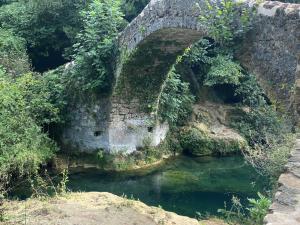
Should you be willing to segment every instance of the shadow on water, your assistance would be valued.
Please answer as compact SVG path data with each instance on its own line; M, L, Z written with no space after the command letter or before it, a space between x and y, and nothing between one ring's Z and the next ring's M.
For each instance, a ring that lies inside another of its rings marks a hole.
M91 191L110 192L120 196L124 194L129 197L132 197L152 206L160 206L166 210L175 212L179 214L194 217L197 211L203 214L217 215L217 210L224 207L224 201L229 206L233 195L238 197L245 205L247 202L247 197L256 197L258 191L262 192L269 187L266 179L258 175L252 167L246 164L241 156L224 157L220 158L210 157L193 158L184 156L181 156L169 161L161 167L155 170L143 170L143 172L119 173L102 173L96 170L85 170L75 173L69 175L69 188L73 191Z

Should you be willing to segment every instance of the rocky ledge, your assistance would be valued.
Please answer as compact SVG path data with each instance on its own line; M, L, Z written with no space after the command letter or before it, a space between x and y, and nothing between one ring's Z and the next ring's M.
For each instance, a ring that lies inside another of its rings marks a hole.
M91 192L89 193L71 193L67 194L63 197L58 197L41 200L37 199L30 199L26 201L14 201L6 202L4 206L5 210L5 215L6 221L0 224L10 225L11 224L17 225L21 224L42 225L114 225L162 225L197 225L201 224L210 225L227 225L219 220L198 221L189 217L181 216L171 212L164 211L163 209L155 207L150 207L139 201L124 198L108 193Z
M300 224L300 139L297 139L295 147L291 154L289 161L286 166L286 172L281 175L278 182L279 186L278 190L275 195L274 201L270 208L270 212L265 218L265 224L270 225L296 225Z

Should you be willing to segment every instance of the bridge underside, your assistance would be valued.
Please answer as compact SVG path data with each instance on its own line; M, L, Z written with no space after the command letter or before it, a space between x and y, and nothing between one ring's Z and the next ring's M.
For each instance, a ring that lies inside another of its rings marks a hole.
M175 62L178 56L182 55L183 51L192 44L201 38L202 33L194 30L177 28L170 28L157 31L146 38L142 41L128 58L122 66L121 73L117 78L117 82L114 95L117 96L127 102L139 100L140 107L144 105L147 107L151 104L155 103L160 92L162 84L166 78L167 74L171 67ZM148 111L144 108L141 108L142 111Z

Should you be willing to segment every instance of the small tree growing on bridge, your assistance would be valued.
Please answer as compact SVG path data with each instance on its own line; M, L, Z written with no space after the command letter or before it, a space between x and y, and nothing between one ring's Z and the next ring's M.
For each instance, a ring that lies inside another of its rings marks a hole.
M201 11L203 12L199 18L202 24L206 26L210 36L219 43L223 46L227 46L233 44L234 39L242 37L244 33L248 31L251 27L252 17L253 13L253 9L249 7L246 3L232 0L224 0L214 1L206 0L204 6L201 6Z

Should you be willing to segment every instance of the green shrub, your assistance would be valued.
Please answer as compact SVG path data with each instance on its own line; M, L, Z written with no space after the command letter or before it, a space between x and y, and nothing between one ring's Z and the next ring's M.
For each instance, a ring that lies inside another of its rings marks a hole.
M28 58L26 51L26 41L22 38L15 35L12 30L0 28L0 65L10 74L14 76L18 76L22 74L30 71L30 66Z
M180 138L180 142L183 149L189 153L195 155L199 156L206 155L210 155L213 153L212 149L212 145L211 141L206 133L196 128L189 128L186 130L181 131Z
M257 170L260 173L271 178L271 180L277 180L277 176L282 172L287 161L294 142L294 135L291 134L291 128L292 126L289 119L277 113L272 106L266 104L255 107L249 108L248 111L241 114L235 118L231 124L232 127L240 132L246 139L250 147L250 148L245 149L244 153L246 160L254 166Z
M250 204L250 207L246 209L249 211L250 215L250 219L253 224L263 224L263 220L266 215L271 204L271 200L260 193L258 193L259 198L257 199L252 199L254 198L248 199L248 200Z
M123 12L125 15L126 20L130 21L134 19L144 8L149 2L151 0L122 0L121 8Z
M283 138L285 133L288 132L288 127L286 127L285 122L281 116L276 113L272 106L265 105L260 107L250 108L248 113L247 112L234 119L231 125L236 129L239 130L242 135L248 140L249 144L253 147L256 145L263 145L267 146L271 144L277 139Z
M53 156L57 146L48 138L47 134L43 133L41 125L56 120L57 110L48 103L48 93L44 92L41 80L37 77L28 74L19 78L14 81L8 77L1 77L0 80L0 178L2 182L0 184L0 191L4 191L4 189L13 184L12 179L15 181L22 177L31 176L37 173L39 166Z
M203 130L196 127L189 127L187 128L183 128L180 133L179 140L184 151L190 154L198 156L207 155L226 155L240 152L248 145L242 140L227 138L215 137L209 134L208 131Z
M265 196L260 193L258 193L258 198L256 199L248 199L249 205L249 207L245 208L246 207L241 204L240 199L239 199L235 196L232 197L232 203L230 209L227 209L226 203L224 209L218 209L218 212L222 214L226 222L230 224L256 225L263 225L263 220L266 215L271 204L271 200ZM246 210L249 211L249 214L246 213Z
M120 10L120 2L111 0L95 0L89 5L88 9L82 12L83 23L84 25L83 30L77 35L77 42L74 46L74 52L73 57L75 64L71 70L70 77L70 86L74 88L79 92L83 92L90 91L98 93L109 92L113 79L113 70L116 53L115 44L119 29L123 23L122 14Z
M263 90L259 86L255 76L251 74L248 74L243 77L238 86L235 90L235 95L239 97L244 105L246 105L253 108L254 107L258 107L264 105L266 105L266 102Z
M231 0L222 0L218 2L206 0L204 6L199 6L199 10L202 12L199 18L202 24L206 26L210 36L223 46L233 45L233 40L241 37L251 28L253 9L249 7L247 3Z
M241 66L237 63L233 62L231 57L222 55L217 55L216 57L211 59L211 66L208 72L204 81L204 85L210 86L228 84L236 85L240 84L240 78L243 77L242 70Z
M189 84L185 82L181 81L180 75L176 73L174 68L172 68L169 73L167 78L163 86L163 88L159 98L158 117L163 121L167 121L170 125L183 124L192 112L192 105L194 101L194 96L191 95L189 88Z

